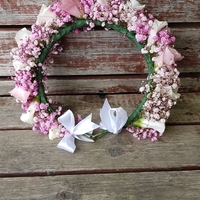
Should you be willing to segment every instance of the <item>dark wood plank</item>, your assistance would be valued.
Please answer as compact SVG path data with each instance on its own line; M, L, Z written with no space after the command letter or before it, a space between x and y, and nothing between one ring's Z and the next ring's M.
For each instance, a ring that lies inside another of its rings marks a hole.
M199 9L200 1L181 1L177 0L173 1L155 0L140 0L139 2L146 5L146 9L157 18L160 20L165 20L169 22L199 22L200 16L198 7ZM5 25L14 25L18 24L22 25L26 24L33 24L37 15L38 15L41 5L44 4L49 5L55 1L51 0L39 0L41 1L34 0L30 1L10 0L1 0L0 9L1 16L0 19L0 24ZM6 16L10 16L9 18Z
M12 200L22 200L27 199L48 200L52 199L57 200L63 200L67 199L74 200L126 200L131 200L135 199L140 200L153 200L157 199L168 200L175 200L179 199L186 200L198 200L200 195L199 186L200 188L200 171L190 171L192 172L183 171L181 172L168 172L150 173L106 174L79 175L73 176L72 175L66 176L40 177L9 178L1 179L0 191L1 193L0 199L3 200L7 199Z
M36 133L26 130L11 130L0 131L0 145L1 159L3 163L0 167L0 176L4 177L8 176L30 176L45 175L49 174L53 175L58 174L74 174L108 172L136 172L168 170L195 169L200 169L200 139L199 135L200 131L200 125L188 125L186 126L168 126L162 138L156 142L152 142L148 140L137 141L132 135L125 130L118 135L109 134L94 143L88 143L80 141L76 141L77 148L74 154L69 153L56 147L60 140L58 139L50 141L47 136Z

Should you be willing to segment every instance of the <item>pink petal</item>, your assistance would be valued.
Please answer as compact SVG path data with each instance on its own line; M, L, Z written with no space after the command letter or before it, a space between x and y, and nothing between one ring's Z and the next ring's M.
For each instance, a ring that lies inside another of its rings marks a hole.
M18 87L16 87L8 93L10 94L10 95L15 97L16 99L21 101L22 103L26 103L28 98L30 94L30 92L28 91L26 91Z
M59 8L67 12L71 15L76 17L78 18L84 13L81 13L80 9L81 5L79 1L80 0L63 0L59 2L58 3L58 8Z

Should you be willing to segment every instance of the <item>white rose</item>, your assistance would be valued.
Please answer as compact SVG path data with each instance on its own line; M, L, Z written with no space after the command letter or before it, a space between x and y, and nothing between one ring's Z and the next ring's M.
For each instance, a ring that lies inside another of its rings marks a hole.
M58 127L56 124L54 127L53 125L49 131L49 135L47 136L49 136L49 140L53 140L60 137L57 135Z
M133 9L138 10L140 10L144 8L145 6L146 5L142 5L136 0L131 0L131 4L133 8Z
M34 123L33 119L35 112L35 103L34 102L30 103L30 104L26 112L27 113L22 113L21 118L20 116L20 120L26 123L33 124Z
M26 70L26 67L27 65L17 60L13 60L13 65L16 71L21 70Z
M169 24L165 21L160 21L156 19L155 19L152 27L149 34L148 42L147 46L151 46L154 42L153 37L155 37L160 30L168 25Z
M96 1L102 5L107 5L107 0L98 0Z
M19 46L23 41L23 40L28 38L29 36L30 38L31 33L32 32L26 29L27 28L23 28L17 32L15 36L15 39L18 45Z
M50 10L50 6L47 7L47 6L43 4L40 11L39 16L38 14L36 24L46 23L47 21L51 21L56 18L56 15Z
M167 86L163 87L165 88L168 94L172 99L173 100L178 100L176 99L180 98L180 94L178 92L178 85L176 88L172 88L172 86Z

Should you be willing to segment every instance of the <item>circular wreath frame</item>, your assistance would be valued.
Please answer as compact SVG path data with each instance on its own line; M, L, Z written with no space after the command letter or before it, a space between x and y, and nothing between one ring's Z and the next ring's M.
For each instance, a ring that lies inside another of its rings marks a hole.
M51 105L49 101L45 92L44 80L44 76L42 65L46 60L49 53L55 44L63 37L71 32L82 29L89 26L92 22L96 26L102 27L116 31L124 35L141 51L145 50L148 52L143 53L144 58L146 62L148 68L147 85L151 88L153 82L151 76L157 73L155 69L157 66L154 60L155 56L155 52L151 53L146 48L146 42L148 38L142 42L138 42L136 38L136 34L134 31L130 31L124 24L117 24L104 21L95 20L86 18L87 19L74 17L72 16L73 20L66 23L57 29L57 33L51 35L51 41L47 43L45 41L41 53L37 59L35 63L37 65L33 69L34 73L36 74L35 78L34 78L38 85L38 93L35 97L39 103L47 104L48 105L47 109L50 114L56 111ZM148 95L153 91L144 91L144 95L141 101L137 107L128 118L126 122L123 127L127 128L128 127L134 125L143 128L139 124L139 122L134 124L134 122L139 118L144 105L148 99ZM94 135L90 135L84 134L85 136L90 138L94 140L98 139L109 132L108 130L103 130L103 132ZM173 52L174 56L174 59L172 64L175 69L176 66L175 61L182 59L181 55L177 52ZM179 94L174 97L173 91L170 91L171 98L174 98L174 104L176 103L176 99L179 99ZM141 5L135 0L133 0L136 5ZM15 59L15 49L12 54ZM9 93L14 96L12 92ZM65 1L71 1L69 0L62 0ZM60 116L56 116L56 120L57 118ZM176 70L176 71L178 75L178 71ZM32 102L34 99L32 97ZM148 124L146 126L148 129ZM140 137L137 138L140 139Z

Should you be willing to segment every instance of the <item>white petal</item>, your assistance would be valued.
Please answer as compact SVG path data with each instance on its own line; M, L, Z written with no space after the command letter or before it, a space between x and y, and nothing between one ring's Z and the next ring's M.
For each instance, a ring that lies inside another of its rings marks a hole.
M143 128L151 128L158 131L158 132L163 133L165 129L165 123L153 120L149 120L142 118L138 120L133 123L133 125Z
M50 140L55 140L53 139L59 138L57 134L58 128L57 124L56 126L51 127L50 131L49 129L49 134L48 135Z
M21 70L26 70L26 68L27 64L25 64L17 60L13 60L13 65L16 71Z
M56 15L50 10L50 6L47 7L45 4L43 4L40 11L39 15L37 17L37 22L36 22L37 24L42 23L46 23L47 21L51 21L56 18Z
M149 38L148 37L148 42L147 46L149 46L153 44L154 42L153 37L157 35L157 34L160 30L168 25L169 24L165 21L160 21L156 19L155 19L152 27L150 31Z
M17 41L18 47L23 41L23 40L29 37L30 37L31 33L32 32L26 29L27 28L23 28L17 32L15 37L16 43Z
M76 147L75 142L75 138L72 136L74 135L68 134L64 136L57 146L59 148L67 151L71 153L73 153L75 151Z
M144 8L145 6L146 5L142 5L136 0L131 0L131 4L134 9L136 10L140 10Z
M33 119L35 111L35 107L34 103L35 102L31 103L29 107L26 112L27 113L22 113L21 118L20 116L20 120L26 123L33 124L34 123Z

